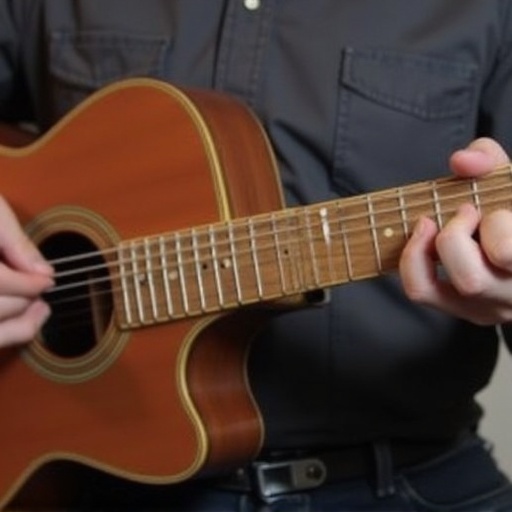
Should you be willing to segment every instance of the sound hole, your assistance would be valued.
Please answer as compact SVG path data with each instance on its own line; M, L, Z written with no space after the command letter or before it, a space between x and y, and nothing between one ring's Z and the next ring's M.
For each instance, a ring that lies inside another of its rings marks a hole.
M100 342L110 322L113 308L112 293L109 274L106 262L97 247L86 237L81 234L70 232L65 232L50 236L39 244L41 251L54 266L56 277L56 286L44 296L52 310L52 314L42 330L42 344L46 350L57 356L64 358L72 358L82 356L94 349Z

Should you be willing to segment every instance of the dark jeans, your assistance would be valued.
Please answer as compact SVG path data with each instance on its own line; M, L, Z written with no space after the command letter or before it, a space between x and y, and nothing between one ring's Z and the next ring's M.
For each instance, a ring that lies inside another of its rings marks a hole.
M512 484L498 469L487 444L475 437L468 440L456 449L427 463L396 472L393 477L393 487L385 497L377 497L375 484L362 478L330 484L306 493L294 493L272 498L266 504L251 493L239 493L205 488L195 484L187 484L187 488L177 494L175 501L164 506L161 511L229 512L331 512L386 511L400 512L411 511L486 511L512 511Z

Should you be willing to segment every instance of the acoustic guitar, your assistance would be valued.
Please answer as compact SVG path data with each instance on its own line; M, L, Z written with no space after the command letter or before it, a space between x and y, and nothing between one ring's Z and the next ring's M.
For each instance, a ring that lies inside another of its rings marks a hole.
M150 79L130 79L109 86L90 97L41 138L24 148L0 147L0 189L35 242L55 267L57 284L46 295L54 313L42 331L28 346L0 350L0 509L38 468L53 460L71 460L138 483L173 483L246 462L256 456L264 439L264 425L247 380L246 359L251 341L275 301L294 302L307 292L395 271L401 251L419 215L430 215L441 227L461 203L471 202L482 210L510 206L510 167L499 169L479 181L446 178L308 206L285 208L274 157L266 135L250 111L232 98L211 91L184 90Z

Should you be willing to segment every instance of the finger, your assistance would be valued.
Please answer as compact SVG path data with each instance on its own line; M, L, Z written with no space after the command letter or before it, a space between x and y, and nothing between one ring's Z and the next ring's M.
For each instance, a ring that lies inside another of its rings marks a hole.
M409 241L403 251L399 264L401 278L406 295L414 302L443 309L447 312L460 313L461 307L461 299L450 282L440 279L438 269L438 259L436 255L435 243L438 231L434 222L428 218L422 218L418 222Z
M505 210L497 210L484 216L480 224L480 240L482 248L486 256L493 265L501 270L512 272L512 212Z
M0 347L4 347L9 345L25 343L33 340L47 319L50 314L50 308L45 302L38 300L31 303L27 309L19 316L3 322L0 327Z
M34 273L30 274L14 270L0 263L0 296L3 295L27 297L33 298L39 295L44 291L52 287L54 283L53 279L49 276L44 274Z
M0 196L0 249L5 259L5 261L15 268L23 271L41 273L44 275L51 275L53 271L50 265L46 262L44 258L36 247L25 234L13 212L3 197Z
M437 232L437 228L434 222L430 218L422 217L418 221L410 239L403 250L399 263L399 269L403 286L407 296L413 301L421 303L431 303L438 294L436 274L436 265L434 259L435 248L434 245Z
M509 163L509 159L503 148L495 141L489 138L479 138L474 141L465 148L454 152L450 160L450 166L453 172L462 177L475 177L483 175L500 166Z
M11 318L17 317L24 313L24 312L35 300L27 298L15 296L9 297L2 296L4 297L0 297L0 323Z
M472 296L478 295L484 291L489 276L489 269L483 253L479 245L473 237L479 226L480 216L476 209L468 203L460 207L455 215L440 232L436 239L436 248L443 267L452 283L461 295Z

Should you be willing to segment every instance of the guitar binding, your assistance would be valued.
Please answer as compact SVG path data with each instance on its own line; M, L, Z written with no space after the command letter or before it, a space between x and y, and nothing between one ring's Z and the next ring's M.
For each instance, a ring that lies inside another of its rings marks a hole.
M44 295L53 313L34 341L27 347L24 357L33 368L47 378L59 381L78 382L93 378L110 366L123 347L127 336L117 329L114 316L113 283L109 259L117 242L116 234L106 221L94 212L74 206L60 206L37 217L27 229L30 235L48 261L53 263L55 271L55 286Z

